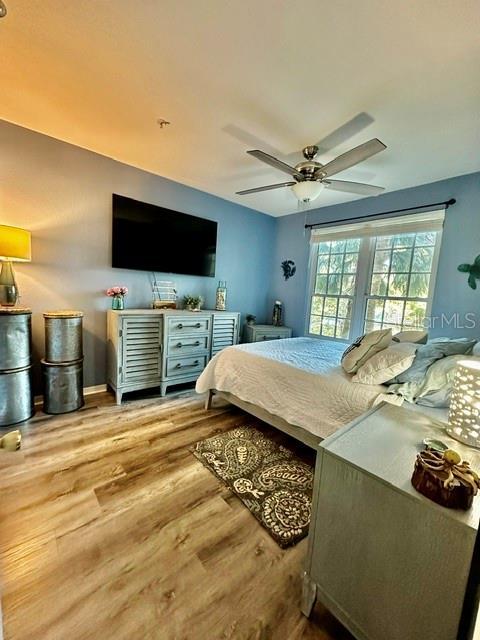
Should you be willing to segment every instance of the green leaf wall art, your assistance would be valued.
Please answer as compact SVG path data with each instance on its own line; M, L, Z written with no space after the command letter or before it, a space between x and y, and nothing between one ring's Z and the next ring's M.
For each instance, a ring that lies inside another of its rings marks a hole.
M462 263L458 267L458 271L469 274L468 279L468 284L474 291L477 287L476 279L480 279L480 254L475 259L473 264Z

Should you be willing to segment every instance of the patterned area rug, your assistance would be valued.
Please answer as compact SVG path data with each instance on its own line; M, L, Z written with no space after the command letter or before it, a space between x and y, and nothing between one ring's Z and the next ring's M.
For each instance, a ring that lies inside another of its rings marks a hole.
M282 548L293 545L307 535L310 519L314 468L312 462L302 460L295 452L277 442L274 436L252 427L239 427L196 443L193 449L193 454L234 492Z

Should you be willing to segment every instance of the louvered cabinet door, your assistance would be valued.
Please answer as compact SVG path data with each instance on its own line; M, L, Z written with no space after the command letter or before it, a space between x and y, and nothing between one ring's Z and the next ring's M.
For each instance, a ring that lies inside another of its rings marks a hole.
M125 384L131 384L139 382L160 383L161 373L161 341L162 317L137 316L139 317L124 317L122 322L121 337L122 351L121 382Z
M211 355L214 356L223 349L238 342L238 326L239 318L238 314L214 314L212 337L212 350Z

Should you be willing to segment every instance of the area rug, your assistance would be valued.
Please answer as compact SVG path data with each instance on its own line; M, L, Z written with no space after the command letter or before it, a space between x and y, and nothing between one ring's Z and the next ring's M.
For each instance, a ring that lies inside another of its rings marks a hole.
M275 437L261 431L254 427L242 426L196 443L191 452L213 473L226 484L233 493L238 497L282 548L298 543L307 534L310 521L314 469L312 464L301 459L295 452L276 441Z

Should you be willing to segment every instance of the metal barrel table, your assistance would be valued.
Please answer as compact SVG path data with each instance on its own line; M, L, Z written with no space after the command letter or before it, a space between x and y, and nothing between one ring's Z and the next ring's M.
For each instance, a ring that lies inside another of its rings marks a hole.
M22 422L33 416L34 412L34 402L31 371L32 367L31 358L31 309L16 307L0 307L0 427L5 427Z
M76 410L84 406L83 385L83 313L79 311L52 311L44 313L45 323L45 357L42 361L43 394L44 402L43 408L45 413L54 414L68 413Z

